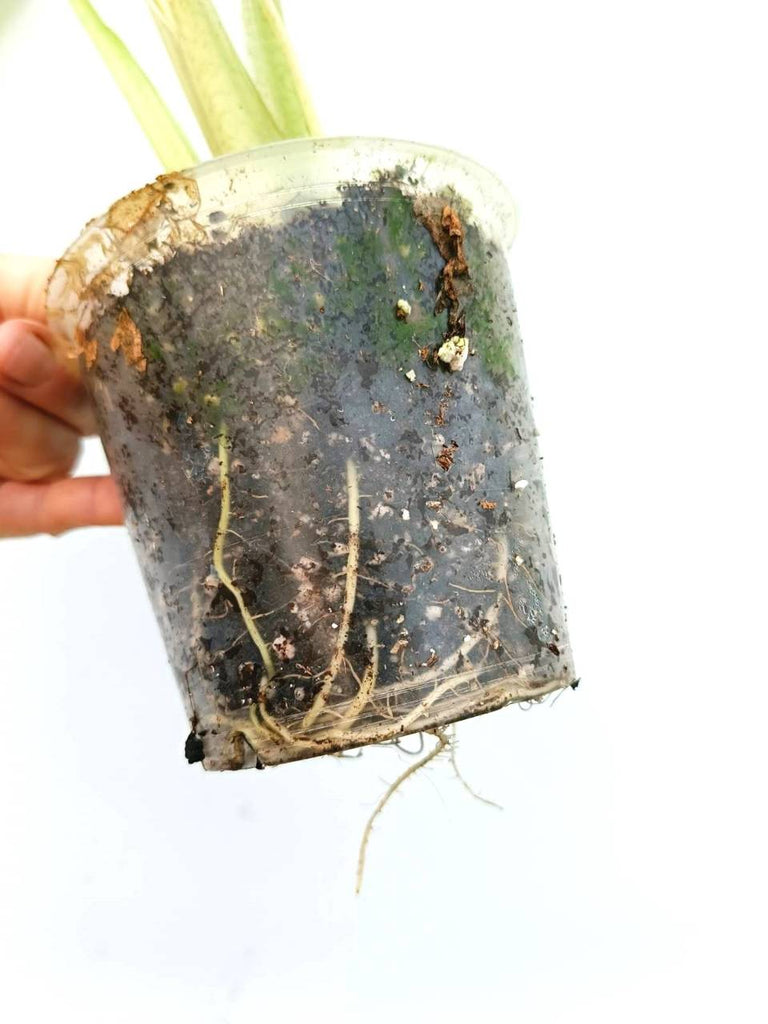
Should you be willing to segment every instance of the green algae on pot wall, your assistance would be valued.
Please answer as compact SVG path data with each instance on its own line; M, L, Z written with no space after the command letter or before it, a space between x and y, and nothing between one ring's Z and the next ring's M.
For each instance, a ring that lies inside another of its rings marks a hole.
M272 146L164 178L116 204L64 257L50 285L50 315L83 356L110 463L125 495L128 524L191 719L187 755L212 769L273 764L385 740L534 698L574 682L506 254L511 213L505 191L486 171L452 154L406 144L356 140L305 141Z

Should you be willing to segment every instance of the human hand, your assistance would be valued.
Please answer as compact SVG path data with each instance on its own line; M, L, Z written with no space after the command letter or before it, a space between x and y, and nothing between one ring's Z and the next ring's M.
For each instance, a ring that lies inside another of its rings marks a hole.
M119 525L123 518L118 490L111 476L71 478L70 474L77 457L81 438L97 431L88 397L73 362L71 366L54 352L45 316L45 286L52 267L48 262L14 256L0 256L0 537L21 536L43 533L57 534L73 528L94 525Z

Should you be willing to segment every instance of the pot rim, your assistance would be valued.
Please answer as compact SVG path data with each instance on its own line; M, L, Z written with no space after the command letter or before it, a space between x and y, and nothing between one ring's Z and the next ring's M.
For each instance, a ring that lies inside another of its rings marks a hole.
M245 162L258 168L259 162L265 165L311 156L310 173L300 175L303 181L310 179L316 187L350 181L359 183L371 177L359 170L352 174L339 167L333 181L317 181L317 172L324 169L327 173L331 159L338 157L346 161L351 153L363 166L363 172L369 164L374 172L386 169L395 161L395 167L409 157L416 163L425 180L419 182L421 188L455 188L464 184L463 196L470 199L482 197L482 203L494 205L503 216L493 226L495 235L502 231L507 246L514 240L517 226L517 210L509 190L500 177L478 161L456 150L438 145L385 137L340 135L319 138L309 137L272 142L253 149L206 160L183 172L191 174L199 181L209 174L225 171L238 171ZM265 190L269 194L281 194L297 186L292 185Z
M81 351L83 332L87 331L100 295L127 295L133 270L146 270L170 257L176 250L221 238L222 229L234 234L248 223L266 221L278 212L325 203L340 203L340 184L364 184L381 178L382 172L394 171L398 187L407 194L457 194L466 205L471 220L506 250L514 240L517 223L516 209L510 193L500 178L475 160L447 148L408 141L372 137L340 136L286 140L212 159L180 172L161 175L153 182L116 201L107 212L91 221L58 261L47 287L47 307L50 326L69 346Z

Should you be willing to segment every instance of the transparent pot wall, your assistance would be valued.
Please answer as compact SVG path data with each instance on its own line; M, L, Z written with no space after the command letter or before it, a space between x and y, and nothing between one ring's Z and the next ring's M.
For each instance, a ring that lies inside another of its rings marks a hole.
M515 218L507 193L490 173L453 153L407 144L368 140L302 140L219 160L180 175L169 175L122 200L90 227L59 263L49 288L49 316L83 361L110 463L124 494L129 528L191 721L187 755L212 770L273 764L382 741L541 696L574 681L506 254Z

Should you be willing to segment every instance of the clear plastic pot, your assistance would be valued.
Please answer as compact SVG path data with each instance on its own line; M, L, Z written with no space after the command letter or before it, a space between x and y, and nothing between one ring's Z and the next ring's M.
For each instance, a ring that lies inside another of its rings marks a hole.
M186 755L213 770L269 765L395 738L541 696L574 681L506 253L515 227L513 206L501 183L481 167L451 152L394 141L342 139L289 142L218 160L159 180L123 199L88 227L59 263L49 287L49 318L84 363L108 457L124 495L128 525L191 721Z

